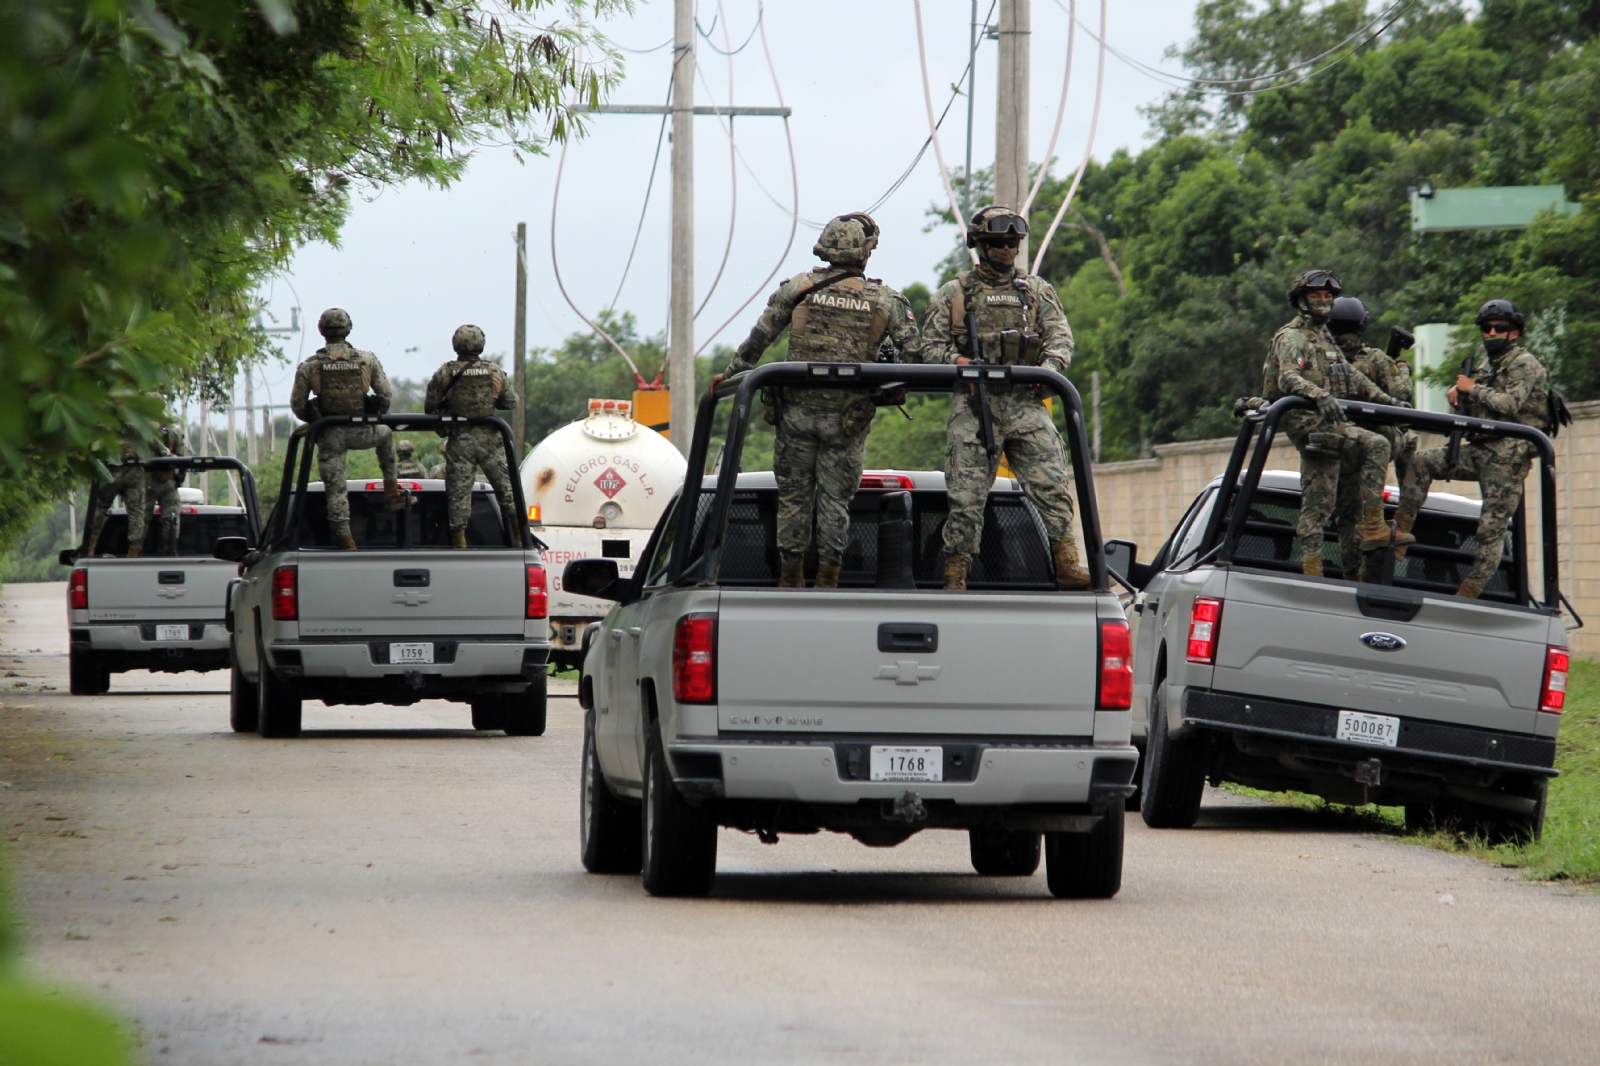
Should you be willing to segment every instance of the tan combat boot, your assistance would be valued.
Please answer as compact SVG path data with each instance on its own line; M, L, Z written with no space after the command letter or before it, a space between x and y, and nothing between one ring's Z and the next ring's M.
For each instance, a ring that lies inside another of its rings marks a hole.
M385 477L384 482L385 501L384 508L385 512L393 512L402 510L405 505L404 497L401 492L396 479L391 477Z
M841 565L819 564L814 585L815 588L838 589Z
M1395 556L1397 562L1404 559L1409 545L1415 543L1415 537L1410 534L1415 524L1416 516L1397 512L1396 521L1398 531L1402 536L1397 537L1397 545Z
M1364 505L1364 521L1357 526L1357 531L1362 538L1361 545L1363 551L1372 551L1387 547L1390 542L1390 529L1384 518L1382 503ZM1393 542L1397 548L1415 543L1415 538L1409 534L1396 531Z
M945 582L944 589L949 590L967 590L967 577L970 563L967 559L956 557L948 557L945 564Z
M1470 579L1463 581L1458 590L1456 596L1475 599L1480 597L1483 590L1480 584Z
M468 548L466 533L465 529L452 529L450 532L452 549L464 549Z
M1080 564L1076 545L1073 537L1069 536L1053 542L1051 546L1055 569L1058 590L1065 591L1082 590L1090 587L1091 581L1089 573Z
M1316 555L1303 555L1302 571L1305 576L1323 576L1323 560L1320 554Z
M336 532L334 537L336 546L343 550L357 550L357 545L350 532L348 530L340 532Z
M125 558L133 559L142 557L142 545L138 544L130 544Z
M803 565L805 560L801 559L782 559L778 588L806 588Z

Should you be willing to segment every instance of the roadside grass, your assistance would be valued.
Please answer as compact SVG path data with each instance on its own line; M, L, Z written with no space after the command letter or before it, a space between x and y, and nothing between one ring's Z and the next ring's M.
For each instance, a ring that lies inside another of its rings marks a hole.
M1531 879L1600 884L1600 663L1574 660L1571 665L1567 700L1558 740L1556 766L1561 775L1551 782L1546 818L1541 841L1527 845L1492 845L1481 838L1443 832L1405 834L1403 809L1373 805L1358 807L1330 804L1320 798L1298 793L1270 793L1226 783L1223 788L1230 792L1321 814L1353 829L1403 836L1410 841L1518 869Z

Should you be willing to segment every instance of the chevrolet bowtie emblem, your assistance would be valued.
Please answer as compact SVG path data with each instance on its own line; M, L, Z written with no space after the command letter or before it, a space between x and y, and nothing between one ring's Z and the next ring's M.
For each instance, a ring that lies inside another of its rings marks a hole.
M428 603L432 597L432 593L422 593L414 591L407 591L394 594L391 602L411 607Z
M893 680L898 685L917 685L923 681L936 680L943 668L939 666L923 666L914 660L900 660L893 664L879 666L875 679Z
M182 588L160 588L155 591L157 595L170 600L174 600L185 595L186 590Z

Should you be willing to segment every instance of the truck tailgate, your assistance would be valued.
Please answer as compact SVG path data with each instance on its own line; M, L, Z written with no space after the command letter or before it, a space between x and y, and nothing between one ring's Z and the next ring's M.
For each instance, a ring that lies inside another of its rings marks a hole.
M720 599L717 642L719 726L727 731L848 732L1088 737L1093 734L1098 664L1097 602L1094 597L990 593L827 592L723 589ZM937 650L893 647L896 642L913 645L917 626L937 628Z
M85 560L88 571L89 615L90 622L183 620L188 621L223 620L227 586L235 574L235 565L198 557L148 557L135 559Z
M299 633L303 636L344 636L506 635L523 633L526 598L525 556L519 551L362 551L298 553L300 618Z
M1535 612L1450 597L1427 596L1411 621L1362 614L1357 593L1408 595L1398 590L1235 572L1228 573L1213 685L1215 690L1504 731L1533 732L1551 621ZM1385 651L1382 636L1364 643L1367 633L1398 636L1405 646Z

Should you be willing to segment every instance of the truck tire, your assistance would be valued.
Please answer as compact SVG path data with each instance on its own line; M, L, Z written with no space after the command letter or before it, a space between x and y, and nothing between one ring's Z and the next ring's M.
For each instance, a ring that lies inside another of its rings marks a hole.
M258 678L255 686L257 694L257 730L263 738L291 738L300 736L302 725L302 698L298 691L277 678L269 665L258 634L257 640Z
M504 728L504 697L500 694L482 694L471 699L471 721L474 729L480 731L499 730Z
M969 829L969 845L972 866L977 873L984 876L1031 876L1037 871L1041 856L1041 836L1040 832L1008 831L987 827Z
M239 733L255 733L259 727L258 696L255 685L246 679L239 665L238 650L234 649L232 656L230 687L230 724L233 731Z
M717 825L707 809L691 807L674 786L667 763L658 723L652 722L649 726L644 773L644 798L641 821L643 885L652 896L704 896L709 894L714 880L717 850Z
M1535 808L1531 813L1514 812L1450 797L1444 797L1432 803L1414 803L1405 805L1405 828L1410 833L1450 833L1469 838L1480 837L1490 845L1535 843L1540 840L1547 807L1548 781L1541 781L1536 785Z
M547 720L547 676L541 672L521 694L505 694L500 697L501 728L510 736L542 736L546 730Z
M1120 800L1109 804L1101 810L1101 821L1086 833L1048 832L1043 835L1047 880L1051 894L1058 898L1089 899L1110 899L1120 890L1125 836L1125 806Z
M1187 738L1183 741L1173 740L1168 731L1166 687L1163 680L1158 680L1155 689L1145 754L1145 767L1140 808L1144 823L1153 828L1190 828L1197 822L1206 779L1207 749L1198 738Z
M616 798L605 781L595 746L593 712L589 712L585 721L580 790L580 835L581 861L588 872L598 874L638 874L641 868L641 824L639 815Z
M69 650L69 690L72 695L98 695L107 692L110 687L110 672L92 652L80 652L76 650Z

